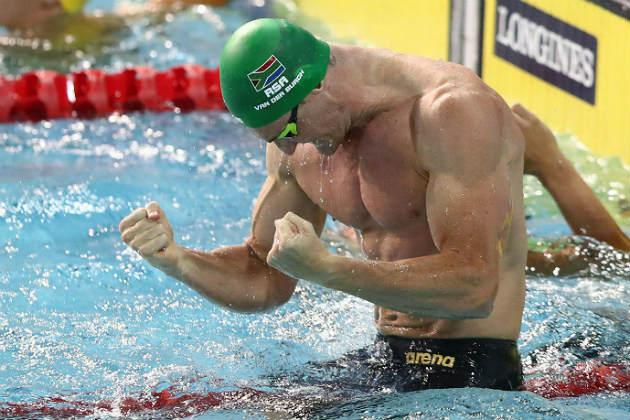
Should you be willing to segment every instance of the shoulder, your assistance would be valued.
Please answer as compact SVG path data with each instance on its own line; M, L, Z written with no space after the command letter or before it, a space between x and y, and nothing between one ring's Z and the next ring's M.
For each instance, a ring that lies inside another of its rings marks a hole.
M446 82L424 93L414 107L412 119L415 123L412 127L414 139L423 159L423 166L430 170L436 165L442 167L449 164L461 165L467 162L478 165L480 160L491 165L499 159L502 152L502 139L504 130L506 105L498 95L481 81L467 79L462 83L452 81Z
M442 128L464 128L472 124L478 125L482 124L497 128L500 124L500 117L506 106L496 92L491 89L480 80L475 80L470 77L466 77L461 80L450 80L442 83L424 93L419 101L417 110L420 114L419 116L431 126L438 126Z

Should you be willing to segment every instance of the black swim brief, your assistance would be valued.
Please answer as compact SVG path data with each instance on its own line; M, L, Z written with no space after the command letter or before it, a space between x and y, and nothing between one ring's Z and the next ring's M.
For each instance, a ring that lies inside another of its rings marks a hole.
M476 387L506 390L517 390L522 387L523 381L521 359L515 341L509 340L486 338L430 339L407 339L398 337L378 335L377 340L385 342L390 349L392 357L389 362L390 368L396 372L392 377L394 388L400 391L411 391L424 389L443 388Z
M483 338L432 339L408 339L378 334L373 345L351 352L336 360L323 362L311 362L298 371L283 378L295 384L325 386L339 390L386 388L401 392L414 391L427 389L473 387L507 390L519 390L522 386L523 381L521 360L515 340Z

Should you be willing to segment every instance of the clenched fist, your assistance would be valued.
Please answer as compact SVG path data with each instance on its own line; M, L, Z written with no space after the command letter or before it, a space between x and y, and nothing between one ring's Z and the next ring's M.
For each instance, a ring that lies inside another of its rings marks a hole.
M172 228L164 212L156 202L150 202L146 207L136 209L121 221L119 227L123 241L142 256L148 263L157 268L164 270L168 270L176 267L179 249L177 245L174 241L174 237Z
M318 282L319 278L324 274L326 267L325 260L330 253L315 232L312 223L289 211L283 218L275 221L275 232L273 246L267 257L267 263L271 266L294 278Z

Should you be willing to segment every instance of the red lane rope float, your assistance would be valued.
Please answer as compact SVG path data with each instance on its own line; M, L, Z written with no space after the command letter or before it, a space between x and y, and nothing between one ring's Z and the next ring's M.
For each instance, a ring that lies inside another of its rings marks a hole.
M162 71L142 66L132 67L117 73L106 73L102 70L92 69L74 72L66 75L47 70L29 72L14 79L8 79L0 76L0 123L27 121L37 121L61 118L78 118L82 119L106 116L115 112L126 113L146 110L155 112L174 111L186 112L194 110L226 110L220 90L218 69L210 69L195 65L181 65Z
M212 408L220 407L231 408L238 407L247 408L249 404L270 395L262 391L251 389L245 389L237 391L211 392L204 394L175 394L172 387L158 392L153 392L150 396L135 398L127 397L116 403L111 401L89 402L74 401L61 397L53 397L34 402L14 403L0 403L0 415L1 419L20 418L67 418L81 416L88 416L108 412L115 412L125 415L160 410L157 414L160 418L176 418L185 417L204 412Z
M198 393L179 393L174 386L161 391L138 397L126 397L116 402L105 400L93 402L77 401L62 397L54 397L44 398L34 402L0 402L0 418L6 419L15 418L65 418L92 415L105 412L116 412L125 415L160 410L158 418L169 418L184 417L205 412L212 408L249 408L253 402L272 401L279 396L250 388L237 391ZM623 391L630 392L630 366L607 363L595 359L575 366L560 377L545 376L531 379L525 382L524 389L547 398L574 397L582 395L610 391Z
M547 376L529 379L525 384L525 389L532 392L547 398L574 397L582 395L608 391L623 391L630 392L630 366L603 362L598 360L593 360L580 363L558 377L551 377Z

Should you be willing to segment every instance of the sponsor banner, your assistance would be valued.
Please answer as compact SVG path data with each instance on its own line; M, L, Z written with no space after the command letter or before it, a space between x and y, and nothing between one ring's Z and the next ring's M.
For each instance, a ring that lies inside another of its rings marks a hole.
M494 48L495 55L504 59L557 87L592 104L595 102L595 90L597 51L597 39L592 35L519 0L498 0L496 8L496 24Z
M482 78L510 103L521 102L535 113L556 132L571 133L596 155L619 155L626 164L630 163L630 70L630 19L606 8L604 3L592 0L485 0L482 64Z

